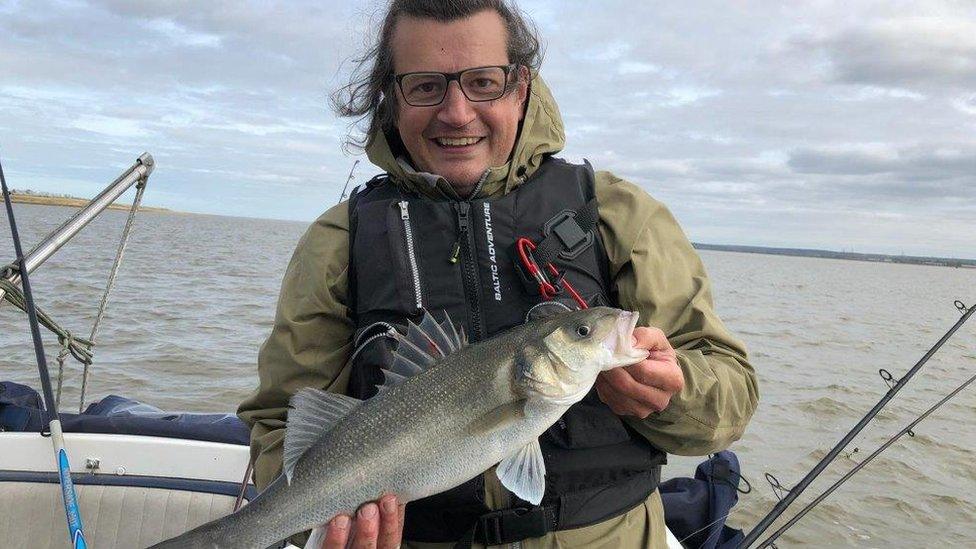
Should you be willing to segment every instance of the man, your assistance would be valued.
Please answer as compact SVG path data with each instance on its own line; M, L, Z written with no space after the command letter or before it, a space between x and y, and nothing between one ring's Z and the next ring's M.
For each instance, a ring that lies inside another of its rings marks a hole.
M638 346L651 351L647 361L601 374L594 391L540 438L547 469L546 497L534 510L502 488L491 471L451 491L410 504L404 517L393 495L363 506L354 518L339 516L330 522L325 547L380 547L405 547L450 546L459 541L490 545L520 541L523 547L665 547L663 511L656 487L665 452L699 456L722 449L740 437L758 402L757 382L742 345L725 328L713 311L708 280L698 256L668 211L639 188L612 175L552 159L565 143L562 123L554 101L538 74L538 41L518 13L501 0L393 0L377 46L364 58L365 76L349 85L340 114L365 116L370 124L365 148L370 160L387 174L319 218L302 238L286 271L273 330L259 355L260 387L240 408L240 416L251 425L256 484L261 489L279 474L288 398L306 385L368 398L390 351L386 329L417 317L421 309L448 310L474 340L485 339L529 316L546 297L517 282L515 238L525 236L541 246L547 234L564 235L554 262L588 302L606 302L640 313L641 326L634 333ZM588 209L598 203L598 222L586 223Z

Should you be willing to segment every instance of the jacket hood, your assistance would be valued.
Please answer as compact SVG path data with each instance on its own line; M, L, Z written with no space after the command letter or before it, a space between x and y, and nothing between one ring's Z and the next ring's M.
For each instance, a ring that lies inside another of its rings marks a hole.
M555 101L548 87L539 75L535 75L530 82L527 106L510 159L505 164L488 168L484 181L474 198L493 196L507 193L529 177L540 165L545 155L559 152L565 144L565 135L563 123ZM369 160L375 165L392 176L395 182L406 190L434 197L459 198L451 185L440 175L417 171L412 167L405 151L395 151L390 142L399 143L399 139L390 137L381 130L371 135L365 149Z

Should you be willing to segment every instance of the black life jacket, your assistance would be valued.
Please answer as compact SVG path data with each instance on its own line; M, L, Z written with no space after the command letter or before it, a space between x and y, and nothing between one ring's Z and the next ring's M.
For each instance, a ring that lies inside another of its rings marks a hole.
M407 319L418 321L424 308L441 321L445 310L454 322L462 325L471 341L482 340L525 322L530 310L543 300L516 267L515 239L523 236L538 242L550 231L568 234L573 249L563 249L555 262L582 297L592 304L615 304L616 298L609 280L607 255L595 227L582 240L572 217L589 203L595 207L593 169L549 157L529 179L507 195L493 199L439 200L408 194L383 175L374 179L350 198L350 253L349 282L350 310L356 324L355 347L348 393L356 398L370 398L383 378L380 369L391 364L394 344L388 330L405 328ZM571 409L539 439L547 471L545 497L536 508L512 496L514 509L493 512L485 505L483 475L451 490L408 504L403 539L426 542L453 542L475 533L477 542L494 544L541 536L547 532L597 523L630 510L656 490L665 456L616 416L592 391Z

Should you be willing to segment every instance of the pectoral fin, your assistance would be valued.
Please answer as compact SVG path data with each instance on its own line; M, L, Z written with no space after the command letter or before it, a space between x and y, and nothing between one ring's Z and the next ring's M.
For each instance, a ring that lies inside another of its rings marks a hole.
M504 404L493 409L470 423L467 430L468 435L474 437L484 437L498 430L509 426L514 422L524 418L524 401L518 400Z
M534 505L538 505L542 500L545 490L545 466L539 443L537 439L523 447L513 455L500 462L496 470L497 475L503 486L520 498Z

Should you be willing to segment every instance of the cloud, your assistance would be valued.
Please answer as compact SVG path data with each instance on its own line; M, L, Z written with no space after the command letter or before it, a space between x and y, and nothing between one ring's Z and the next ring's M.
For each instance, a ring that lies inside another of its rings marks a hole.
M976 233L976 94L976 16L968 5L950 0L919 0L910 4L883 1L794 3L699 1L681 4L632 2L627 0L569 4L561 0L519 0L522 10L538 24L547 50L542 72L558 101L568 131L565 158L590 161L640 185L672 208L690 235L699 240L837 248L851 233L870 234L878 250L902 248L922 254L972 255L971 235ZM151 205L237 215L311 220L336 200L354 159L339 148L349 124L328 111L327 94L345 81L354 55L372 35L385 2L261 2L170 0L47 0L0 2L0 126L7 179L43 190L92 194L147 149L159 162L145 199ZM357 182L375 172L365 162L358 168ZM910 235L939 234L942 240L915 238L905 245Z
M976 174L976 145L963 148L954 145L944 146L926 144L907 148L893 149L882 147L835 147L823 149L803 149L792 152L788 165L797 173L813 174L863 176L885 174L894 179L918 182L949 180L958 180L958 191L968 191L972 189L972 174ZM970 192L961 192L961 194L973 194Z
M844 29L832 34L810 40L807 44L821 49L830 61L834 80L845 83L907 88L922 88L943 86L960 87L971 87L976 84L976 21L947 16L895 17Z

